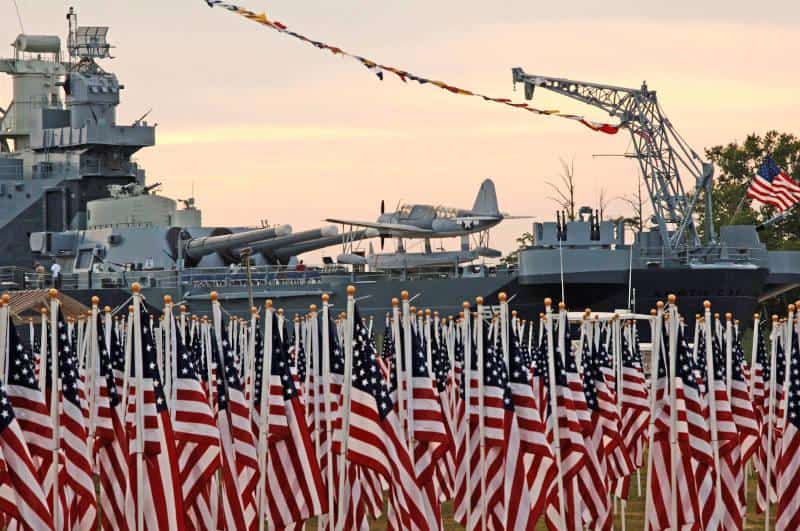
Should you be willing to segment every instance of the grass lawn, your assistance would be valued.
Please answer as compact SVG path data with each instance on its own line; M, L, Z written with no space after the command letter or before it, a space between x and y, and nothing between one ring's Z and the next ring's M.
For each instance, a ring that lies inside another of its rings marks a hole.
M631 498L628 502L626 509L626 530L637 531L644 528L644 513L646 480L645 475L646 470L642 470L641 482L642 496L638 496L637 481L633 481L631 487ZM755 506L756 486L756 481L751 469L747 485L747 491L748 510L746 516L745 529L752 530L764 530L764 515L756 514ZM448 502L443 505L442 510L445 530L459 530L464 528L453 521L452 516L452 504ZM371 530L383 530L387 528L385 517L371 523ZM616 511L614 528L618 530L622 529L620 511ZM771 529L774 529L775 505L771 509ZM546 530L544 523L540 520L536 530ZM308 525L306 529L313 530L315 526Z

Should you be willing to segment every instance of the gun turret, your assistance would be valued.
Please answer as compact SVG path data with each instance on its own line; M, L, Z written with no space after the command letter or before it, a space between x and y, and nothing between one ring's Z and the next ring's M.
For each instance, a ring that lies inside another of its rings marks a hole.
M304 253L347 242L352 242L374 237L378 236L378 231L371 228L348 232L341 235L327 236L277 248L271 253L274 260L280 263L287 263L290 258Z
M288 236L292 231L291 225L282 225L274 227L250 230L236 233L219 234L185 240L178 245L183 245L183 254L188 266L195 266L202 257L216 252L227 262L233 262L238 261L238 255L235 250L254 242Z
M338 228L334 225L329 225L324 227L304 231L280 237L256 241L248 245L251 252L259 252L269 261L274 261L274 253L286 247L296 245L301 243L320 239L321 238L333 238L338 240ZM240 254L243 249L238 249L233 253Z

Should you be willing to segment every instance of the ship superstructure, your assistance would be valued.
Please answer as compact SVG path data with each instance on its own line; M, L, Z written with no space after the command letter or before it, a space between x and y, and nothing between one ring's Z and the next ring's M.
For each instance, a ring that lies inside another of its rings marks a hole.
M30 234L39 231L51 232L82 229L87 226L87 202L109 196L108 185L144 184L145 174L131 158L138 150L155 144L155 128L143 120L124 125L117 123L116 112L124 86L113 73L104 70L97 61L111 58L106 27L79 26L75 12L70 8L67 57L62 57L60 37L48 35L18 35L13 44L13 57L0 60L0 70L13 78L13 100L0 114L0 252L4 263L30 267L33 260L28 240Z

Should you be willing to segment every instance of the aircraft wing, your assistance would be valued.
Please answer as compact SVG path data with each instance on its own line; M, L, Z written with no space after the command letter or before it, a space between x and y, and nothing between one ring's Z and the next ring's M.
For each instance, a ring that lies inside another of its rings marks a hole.
M471 223L483 221L499 221L502 219L500 216L482 215L469 215L465 216L461 216L451 219L457 223Z
M503 212L502 216L504 220L508 220L531 219L535 219L535 216L529 215L512 215L504 213Z
M353 220L335 219L327 218L327 222L375 229L384 234L389 233L433 233L433 231L412 225L389 223L370 222Z

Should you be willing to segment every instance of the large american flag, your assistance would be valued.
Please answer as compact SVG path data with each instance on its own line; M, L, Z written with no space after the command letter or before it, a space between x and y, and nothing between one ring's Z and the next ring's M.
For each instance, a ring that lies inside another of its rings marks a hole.
M344 403L345 413L349 413L349 432L342 435L348 439L346 459L379 473L389 485L390 519L397 529L428 529L429 525L425 518L423 510L423 494L416 480L412 458L403 436L399 420L395 413L392 400L379 368L374 347L356 308L354 318L352 336L344 339L353 343L352 385L349 405Z
M800 341L793 322L788 325L792 327L790 375L787 399L786 420L778 460L778 475L777 479L778 503L776 529L783 530L796 529L800 527L800 497L798 493L800 486Z
M800 202L800 185L790 176L779 167L772 157L767 156L759 167L747 191L747 196L760 202L776 207L782 213Z

